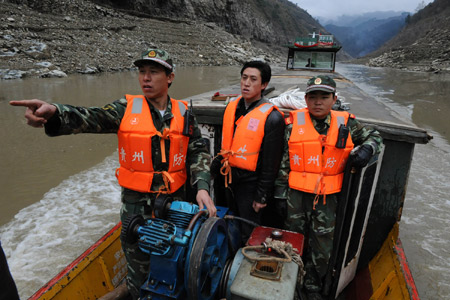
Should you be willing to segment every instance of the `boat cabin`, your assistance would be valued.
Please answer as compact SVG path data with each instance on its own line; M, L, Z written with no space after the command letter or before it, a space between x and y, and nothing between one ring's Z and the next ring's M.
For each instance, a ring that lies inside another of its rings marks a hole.
M286 69L290 70L316 70L334 72L336 59L336 53L342 48L335 43L333 35L325 35L314 32L307 37L297 37L293 45L286 45L288 48L288 57Z

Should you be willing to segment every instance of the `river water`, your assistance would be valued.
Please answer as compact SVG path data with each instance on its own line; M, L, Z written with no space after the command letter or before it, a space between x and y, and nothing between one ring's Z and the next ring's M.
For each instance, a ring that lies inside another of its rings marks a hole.
M97 75L76 75L61 79L29 79L9 81L0 81L0 138L3 142L0 151L0 187L1 191L0 238L22 299L26 299L99 238L119 220L120 192L113 171L117 167L116 150L117 144L116 135L82 135L48 138L42 130L27 126L23 117L24 109L8 106L8 100L34 98L83 106L99 106L119 98L126 93L140 93L136 72ZM401 119L426 129L435 137L429 144L416 146L400 228L400 234L420 295L422 299L447 299L450 294L450 255L447 244L450 239L448 212L450 208L450 186L449 182L450 152L450 123L445 117L450 114L450 105L445 97L450 94L450 75L417 73L339 64L336 70L345 76L385 105ZM170 95L175 98L189 99L190 95L214 90L239 82L239 67L200 67L196 68L177 68L175 81L170 90Z
M47 137L42 129L33 128L27 125L23 116L25 109L8 105L8 100L29 99L36 98L48 101L84 106L102 106L115 100L126 94L141 94L136 71L95 76L87 75L76 75L60 79L30 79L6 81L0 81L0 147L0 204L0 239L8 260L9 265L18 287L21 298L26 299L100 238L115 224L119 221L120 199L120 190L113 172L118 166L116 149L117 139L115 134L91 134L67 136L52 138ZM238 83L240 78L238 67L200 68L177 68L174 82L170 88L170 96L179 99L186 99L190 96Z
M411 122L427 130L434 137L427 145L416 145L411 168L400 227L400 235L411 270L421 298L430 300L439 299L445 300L450 299L450 233L448 229L450 225L450 138L450 103L447 98L450 93L450 74L438 74L407 72L381 68L370 68L357 65L338 65L337 71L352 81L369 94L374 96L376 100L385 105L404 121Z

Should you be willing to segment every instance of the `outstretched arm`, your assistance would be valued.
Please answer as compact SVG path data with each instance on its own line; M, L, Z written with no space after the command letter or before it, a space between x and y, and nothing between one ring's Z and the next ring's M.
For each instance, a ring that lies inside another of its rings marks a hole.
M127 101L124 97L102 107L81 107L70 105L66 105L55 103L51 104L37 99L17 101L10 101L10 105L27 107L25 115L29 125L36 127L45 127L46 134L50 136L55 136L82 133L116 133L119 128L121 121L126 109Z
M27 124L33 127L42 128L47 122L55 113L58 110L55 106L44 101L36 99L30 100L23 100L9 101L10 105L17 106L22 106L27 108L25 112L25 117L27 120Z

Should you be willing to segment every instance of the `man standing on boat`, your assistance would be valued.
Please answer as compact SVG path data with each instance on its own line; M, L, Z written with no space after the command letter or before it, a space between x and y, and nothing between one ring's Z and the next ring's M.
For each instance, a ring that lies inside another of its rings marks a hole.
M322 291L329 260L332 250L338 194L341 190L344 167L354 146L358 146L351 166L359 168L364 167L369 161L372 156L380 151L382 143L382 138L376 130L363 126L351 113L339 111L333 111L332 107L337 99L335 81L328 76L319 75L310 79L307 83L305 99L308 108L291 111L285 134L285 148L275 189L275 198L282 199L287 199L287 211L286 228L303 234L308 238L307 242L308 246L303 257L306 272L303 288L309 300L323 299Z
M10 105L27 107L25 115L29 125L36 127L45 127L46 135L55 136L79 133L117 133L119 142L119 158L120 166L115 173L122 188L121 197L122 202L121 215L122 223L132 214L140 214L146 217L151 217L154 202L158 194L170 194L174 200L185 200L185 184L187 177L187 167L189 167L191 186L197 190L196 199L200 209L206 208L211 216L216 216L216 208L209 194L210 173L209 169L211 158L195 119L190 120L192 127L188 135L183 135L184 121L184 114L187 109L187 103L169 97L168 90L174 79L172 60L166 51L158 49L147 49L134 63L139 69L139 82L144 95L128 95L103 107L77 107L69 105L51 104L37 99L17 101L11 101ZM138 299L140 287L148 277L149 263L149 256L138 249L137 243L131 245L123 241L122 244L128 264L127 285L134 299Z
M259 61L246 62L241 70L241 79L240 83L241 95L227 105L223 118L222 139L222 148L219 154L213 161L212 170L213 176L223 175L225 180L225 186L230 188L232 195L232 200L229 204L240 217L251 221L260 224L262 216L262 209L266 207L269 201L273 201L273 192L274 182L277 176L282 153L283 134L285 127L283 114L274 105L263 98L262 93L268 85L271 77L271 68L267 63ZM244 243L253 231L253 226L246 223L241 223L242 238Z

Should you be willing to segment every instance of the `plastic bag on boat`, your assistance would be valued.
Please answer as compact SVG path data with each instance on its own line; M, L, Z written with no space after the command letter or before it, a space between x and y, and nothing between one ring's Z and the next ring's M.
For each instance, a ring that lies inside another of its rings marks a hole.
M304 99L305 95L305 92L303 92L298 88L293 88L295 89L288 90L285 92L276 97L270 98L269 101L275 105L280 108L299 109L306 107L306 104Z
M299 109L307 107L305 100L305 92L301 91L300 88L293 88L295 89L290 89L283 93L275 97L269 99L269 101L275 105L280 108L295 109ZM348 103L345 102L345 98L336 93L338 98L335 104L332 109L335 110L349 110Z

